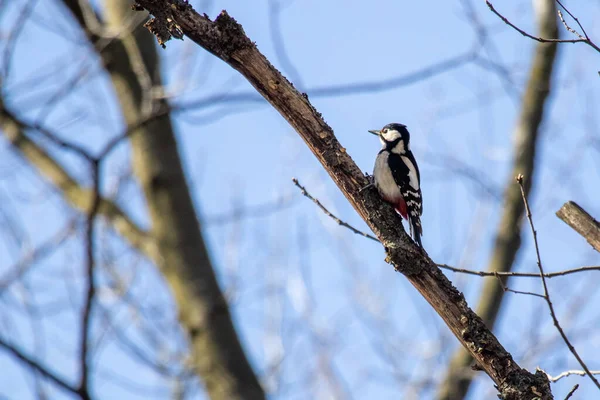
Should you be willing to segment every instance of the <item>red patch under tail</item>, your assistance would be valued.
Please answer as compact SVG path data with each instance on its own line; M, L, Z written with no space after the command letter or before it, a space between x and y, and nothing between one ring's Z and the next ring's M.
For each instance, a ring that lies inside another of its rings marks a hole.
M395 208L398 213L405 219L408 220L408 215L406 203L402 198L395 204Z

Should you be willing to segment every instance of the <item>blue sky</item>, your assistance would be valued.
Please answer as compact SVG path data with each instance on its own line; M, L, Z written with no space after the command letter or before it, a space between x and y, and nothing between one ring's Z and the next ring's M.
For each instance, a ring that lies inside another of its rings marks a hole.
M186 171L223 289L230 294L235 321L258 373L264 377L279 355L284 354L278 385L266 379L275 388L273 398L399 398L432 398L436 385L421 382L434 374L434 381L458 344L435 314L410 285L386 263L381 247L338 226L299 193L290 180L295 177L335 215L362 229L367 229L292 128L265 101L233 102L214 101L209 107L187 109L173 116ZM392 122L405 123L411 132L413 149L422 170L424 244L434 261L472 269L485 269L502 206L499 197L507 181L512 154L512 135L534 43L510 29L489 11L482 0L473 2L474 14L490 35L484 47L477 49L478 56L506 68L509 74L500 74L480 63L470 62L430 78L369 93L347 95L323 94L325 88L401 77L475 50L478 38L462 2L343 2L283 1L278 21L270 18L268 1L242 2L192 2L196 9L213 17L226 8L265 55L312 100L360 168L370 173L380 143L366 132ZM544 266L549 272L598 263L598 254L553 214L566 200L575 200L592 215L599 216L600 175L597 104L599 54L582 44L560 46L551 96L543 125L531 202ZM33 120L44 112L42 105L84 68L88 71L73 91L63 97L45 121L63 136L96 150L124 129L109 81L76 28L54 2L40 2L20 37L5 86L11 107ZM1 331L66 377L75 378L76 311L81 293L82 242L75 236L55 253L37 264L22 286L0 295L4 311ZM62 229L76 214L15 155L4 141L0 141L0 197L3 213L11 218L21 234L6 235L0 248L0 277L26 252ZM120 239L107 231L103 245L102 262L113 267L129 285L138 305L155 316L144 322L160 341L159 349L109 289L100 297L126 335L151 355L185 353L185 346L173 321L177 317L168 290L151 265L130 252ZM498 336L522 367L532 370L539 365L552 375L579 367L558 336L542 299L508 293L497 329ZM238 73L189 41L171 41L161 53L166 86L174 104L184 105L208 98L252 94L254 90ZM94 390L99 398L145 398L148 392L165 399L173 384L139 361L114 335L100 341ZM550 280L550 291L564 328L592 370L600 350L595 272ZM12 399L32 399L31 380L13 359L0 353L0 394ZM149 224L137 184L125 181L115 198L142 225ZM119 146L105 168L104 192L109 194L129 167L128 145ZM600 38L598 4L568 4L592 38ZM535 31L530 2L495 5L524 30ZM36 348L33 332L40 332L20 302L28 288L48 316L39 321L45 333ZM576 398L594 398L596 391L588 378L572 377L553 385L555 397L562 398L576 382L581 385ZM217 217L232 214L236 209L271 203L280 204L270 213L227 224ZM478 298L482 278L448 274L473 306ZM527 228L515 271L536 271L533 244ZM84 162L53 147L51 151L82 181L90 182ZM490 379L481 374L470 399L487 398L494 394ZM539 280L511 280L510 288L541 293ZM9 27L18 9L10 5L0 17ZM203 398L197 384L191 384L191 398ZM414 394L410 386L420 381L426 388ZM109 275L102 273L102 282L111 283ZM56 29L69 32L67 41Z

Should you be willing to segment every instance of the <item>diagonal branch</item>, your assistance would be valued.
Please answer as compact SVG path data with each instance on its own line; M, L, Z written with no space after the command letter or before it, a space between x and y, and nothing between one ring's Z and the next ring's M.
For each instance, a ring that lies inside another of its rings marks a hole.
M68 383L32 358L28 356L22 351L13 345L6 342L0 338L0 347L40 374L42 376L64 390L69 392L79 397L84 398L79 391L79 390ZM90 397L84 397L87 399Z
M587 35L584 37L568 26L564 20L561 12L558 10L558 15L568 31L578 36L578 39L562 39L540 36L535 36L525 31L514 24L507 18L496 10L490 1L486 0L486 3L489 9L496 15L506 24L522 35L526 37L542 43L585 43L600 53L600 47L593 42ZM579 26L583 29L578 20L558 1L559 5L572 17L575 19Z
M557 216L587 240L590 245L600 252L600 223L596 220L576 203L572 201L568 201L556 213Z
M487 328L481 319L469 308L464 297L448 280L429 257L414 246L403 229L399 218L390 206L384 203L374 190L361 191L369 182L335 137L333 132L307 98L297 91L270 63L245 34L242 27L224 11L214 22L199 14L186 2L178 0L138 0L136 8L144 8L156 17L147 24L163 45L171 36L171 32L182 32L191 39L230 65L244 76L296 130L358 213L362 217L385 247L388 261L405 276L438 313L460 342L470 353L496 384L503 399L532 399L537 396L543 400L553 399L547 378L542 372L533 374L521 368Z
M9 113L3 106L2 99L0 99L0 131L6 137L13 147L37 169L39 173L55 186L73 207L83 212L90 209L94 196L90 190L81 186L52 156L32 140L25 132L27 127L13 115ZM100 202L99 213L109 220L116 231L128 240L131 245L152 259L159 255L149 239L147 233L127 216L127 215L117 204L103 197Z
M308 192L304 186L302 186L296 178L291 179L295 185L301 190L302 195L303 195L315 203L325 214L327 216L333 219L339 225L348 229L356 234L363 236L374 241L379 242L377 238L365 232L359 230L344 221L343 221L330 212L319 200L314 197Z

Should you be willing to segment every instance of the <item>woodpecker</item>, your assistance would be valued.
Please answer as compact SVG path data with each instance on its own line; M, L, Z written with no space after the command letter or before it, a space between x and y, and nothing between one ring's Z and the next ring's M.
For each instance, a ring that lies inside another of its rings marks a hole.
M422 228L420 218L422 214L422 196L420 184L420 172L415 158L410 149L410 135L405 125L397 123L391 123L378 130L368 130L373 134L378 135L383 147L379 152L376 159L373 174L374 184L380 195L386 202L390 203L401 216L408 221L411 235L416 243L422 248L421 238L422 234Z

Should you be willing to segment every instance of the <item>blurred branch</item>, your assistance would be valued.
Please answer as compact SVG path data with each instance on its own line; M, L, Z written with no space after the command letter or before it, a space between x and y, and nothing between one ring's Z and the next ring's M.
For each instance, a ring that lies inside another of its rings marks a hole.
M525 175L524 186L525 195L529 195L534 177L535 161L540 126L544 116L545 105L549 95L553 69L556 57L557 44L552 41L548 43L542 42L536 46L525 89L521 102L521 108L514 132L513 166L505 188L502 214L497 230L493 250L488 267L490 273L503 273L510 272L521 245L521 228L525 210L518 187L513 183L514 176L521 174ZM437 396L438 400L460 400L466 397L474 376L461 373L469 369L473 361L472 357L461 349L457 349L446 369L446 377L441 385ZM493 330L501 306L505 287L509 276L499 275L502 286L491 280L484 282L476 312L484 321L489 328ZM543 37L558 38L558 28L554 0L540 0L544 3L536 8L539 34Z
M554 38L549 35L544 35L543 33L539 36L532 35L521 29L512 23L504 16L496 10L490 1L486 0L486 3L490 10L500 18L505 23L524 36L542 43L577 43L581 42L586 44L593 48L600 53L600 48L588 37L578 20L564 7L560 1L556 1L577 23L585 34L585 37L581 35L567 25L560 10L557 12L562 22L568 31L578 36L578 39L562 39Z
M600 252L600 223L573 201L569 201L564 204L556 213L557 216L587 240L590 245L595 249Z
M0 71L0 78L6 82L9 78L12 60L17 41L25 25L28 18L32 15L38 0L28 0L23 6L17 17L13 26L10 30L6 39L6 44L2 58L3 62L2 68ZM0 10L2 10L1 6Z
M295 205L295 201L296 199L286 195L287 196L281 196L277 199L272 201L267 201L261 204L245 206L234 207L231 211L215 214L203 216L201 219L204 225L219 226L237 222L248 219L259 218L263 218L287 209Z
M462 66L475 61L477 58L477 49L476 47L463 53L418 70L386 79L321 86L306 89L306 94L312 98L326 98L362 94L370 94L388 91L407 86L455 69ZM266 104L261 96L254 92L232 94L222 93L214 94L200 99L178 102L176 106L179 109L186 109L213 107L224 104L230 105L233 102Z
M82 393L76 388L72 386L45 367L40 364L36 361L28 356L19 349L0 338L0 348L2 348L19 360L56 385L64 390L73 394L85 400L89 400L92 398L86 393Z
M86 270L87 287L86 288L81 327L80 362L80 372L81 376L79 390L82 393L88 393L90 386L90 377L91 361L89 358L91 337L92 312L94 304L94 299L96 291L95 278L95 260L94 256L95 248L95 221L101 204L100 187L101 159L91 161L91 167L93 186L93 199L87 216L85 238Z
M137 122L151 117L158 110L167 110L158 118L131 130L120 138L129 136L132 152L133 171L143 191L151 221L151 241L156 251L153 258L169 285L178 308L179 321L189 340L191 364L212 399L263 399L265 394L243 350L229 311L228 305L218 284L185 177L169 112L170 108L164 99L156 99L150 95L153 88L162 86L160 65L153 38L145 29L139 28L122 31L122 27L138 17L131 12L130 4L121 0L106 0L104 6L107 32L122 32L106 45L97 49L111 80L127 126L135 126ZM92 42L91 28L87 27L78 3L73 0L64 0ZM176 26L170 32L177 35Z
M542 373L532 374L521 368L487 328L481 319L469 308L462 294L457 291L431 260L413 244L402 227L400 218L389 205L385 204L374 190L361 191L369 182L338 141L333 132L307 98L297 91L268 61L245 34L242 27L224 11L213 21L196 13L188 3L177 0L138 0L134 7L147 9L155 18L149 21L147 25L162 45L172 37L172 31L181 32L240 72L296 130L352 205L369 226L382 243L387 253L387 260L410 281L438 313L461 343L467 349L496 384L501 397L505 399L532 399L536 397L546 400L552 397L547 377Z
M29 270L32 266L42 258L51 254L59 248L69 237L73 233L75 223L72 221L56 235L40 244L39 246L25 254L23 258L17 262L12 266L8 268L8 272L1 277L0 278L0 296L15 282L22 278ZM0 130L2 127L1 122L0 124Z
M83 187L48 153L25 134L26 127L3 107L2 99L0 97L0 126L2 133L19 153L28 160L30 164L37 169L39 173L52 183L73 206L83 212L90 209L93 202L93 194L90 190ZM102 199L99 208L99 213L108 219L116 231L128 240L130 244L151 258L158 256L145 231L134 223L118 205L108 199Z
M554 325L563 339L570 351L577 360L583 369L598 388L600 390L600 383L591 372L574 347L566 335L559 322L555 312L553 304L551 300L547 284L541 259L537 237L537 233L535 229L531 213L523 185L523 175L518 175L516 178L520 188L527 216L534 241L535 248L538 267L541 275L541 279L544 292L544 298L548 306Z

